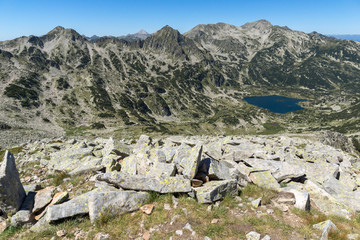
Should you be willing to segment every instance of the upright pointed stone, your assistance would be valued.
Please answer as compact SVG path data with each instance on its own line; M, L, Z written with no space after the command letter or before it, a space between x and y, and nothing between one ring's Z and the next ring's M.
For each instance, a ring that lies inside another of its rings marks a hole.
M16 213L19 209L26 195L25 191L20 180L18 171L17 170L14 157L10 151L6 151L5 154L4 159L1 165L0 170L0 209L7 214L12 214Z

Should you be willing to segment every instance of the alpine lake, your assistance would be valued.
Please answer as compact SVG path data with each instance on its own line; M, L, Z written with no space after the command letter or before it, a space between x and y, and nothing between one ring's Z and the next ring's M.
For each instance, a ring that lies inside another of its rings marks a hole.
M248 103L254 105L258 107L264 108L274 113L284 114L290 112L299 110L303 109L305 109L296 103L303 101L308 101L305 99L289 98L287 97L275 95L270 95L272 96L259 96L245 97L244 100Z

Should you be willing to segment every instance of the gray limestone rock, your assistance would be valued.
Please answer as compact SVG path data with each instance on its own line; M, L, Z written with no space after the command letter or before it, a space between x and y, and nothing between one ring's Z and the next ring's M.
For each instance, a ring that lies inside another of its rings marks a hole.
M6 150L3 162L1 163L0 170L0 209L3 213L10 214L14 214L20 208L22 203L26 196L26 194L22 184L20 180L18 171L16 167L15 160L14 156L10 152Z
M236 195L237 193L237 181L233 179L234 180L213 181L208 182L206 183L201 187L195 189L196 193L196 197L199 203L211 203L221 199L227 194Z
M31 192L35 192L41 189L41 185L36 183L35 184L25 185L23 186L26 193Z
M256 199L252 201L251 200L251 204L254 208L258 208L260 206L262 198L261 197L257 199Z
M74 198L69 201L60 204L49 206L46 215L42 218L45 218L47 222L53 222L59 220L64 219L75 216L83 215L87 215L89 212L88 204L88 200L92 194L94 194L100 192L108 192L113 191L116 189L114 188L109 186L109 188L98 188Z
M331 176L324 182L323 186L324 190L329 193L329 194L340 202L341 202L346 205L355 212L359 212L360 211L360 207L358 203L360 202L360 191L353 191L353 189L345 185L338 180Z
M266 171L255 171L250 173L250 176L249 176L253 183L259 186L266 188L275 190L279 190L280 188L280 186L277 181L272 175L269 169Z
M232 165L226 161L221 161L210 158L206 158L202 160L201 161L199 165L199 172L203 172L207 174L208 175L210 179L217 180L225 180L234 179L231 174L230 172L230 168L232 168Z
M281 192L285 192L292 193L295 197L295 205L293 205L297 208L305 211L309 211L310 209L310 197L309 193L303 190L298 190L293 188L287 187L285 188L281 188Z
M134 175L136 175L137 171L137 162L136 157L135 155L131 155L122 160L121 165L121 172L125 174Z
M260 240L261 236L262 235L256 232L252 231L250 232L246 235L246 240Z
M180 177L153 177L142 175L132 175L121 173L115 172L110 173L106 173L98 176L98 180L107 182L115 185L124 189L146 191L153 191L161 193L190 192L191 190L191 184L190 180Z
M321 222L317 224L314 224L313 227L314 229L318 229L318 230L322 231L322 233L320 239L321 240L326 240L328 239L328 235L331 230L337 230L337 228L334 223L330 220L326 220L326 221Z
M177 151L174 157L174 163L175 163L178 170L183 176L189 179L193 179L197 173L202 153L202 148L203 148L201 144L198 144L193 147L187 146L189 145L182 144L178 150Z
M52 200L54 194L55 188L56 187L48 187L46 188L41 190L36 193L35 198L35 202L33 210L34 213L36 213L40 211L48 205Z
M92 156L92 148L86 147L80 144L76 144L76 145L57 152L53 153L50 155L50 159L47 166L55 170L63 170L69 172L73 171L79 168L82 168L87 165L82 161L80 160L86 157ZM89 165L94 166L98 163L98 159L89 158Z
M169 163L155 162L155 163L148 173L147 175L149 176L158 177L162 177L162 176L166 177L175 176L176 171L176 167L174 163Z
M351 214L351 208L340 201L323 189L319 184L314 182L310 180L307 180L304 185L304 189L310 194L311 198L311 199L321 212L328 214L338 215L350 218Z
M71 171L68 174L72 176L77 175L85 173L97 171L102 169L103 167L104 169L104 165L102 165L102 160L103 159L92 156L86 156L80 160L76 161L77 163L76 167Z
M126 213L134 211L140 208L149 198L149 194L144 192L126 191L113 191L109 192L102 192L96 193L91 196L88 201L89 211L90 220L93 222L97 219L103 214L105 213L113 215L117 215Z
M16 213L16 214L11 217L11 225L15 227L17 227L32 224L30 223L34 222L34 217L31 213L31 211L27 210L21 210Z
M299 166L298 167L294 167L294 166L286 162L281 162L277 161L260 159L254 159L249 159L243 160L254 169L263 171L266 170L270 170L271 173L275 179L279 182L280 182L287 179L297 179L302 177L305 176L305 170Z
M5 219L2 217L0 217L0 234L6 230L9 225L9 222Z

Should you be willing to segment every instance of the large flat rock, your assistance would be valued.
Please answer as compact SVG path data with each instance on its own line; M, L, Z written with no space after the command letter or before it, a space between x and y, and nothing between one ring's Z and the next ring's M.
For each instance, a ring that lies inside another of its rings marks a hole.
M280 186L276 179L273 177L270 170L265 170L267 171L257 171L251 172L249 177L253 183L261 187L267 188L268 189L279 190L280 188Z
M137 210L149 199L149 194L144 192L128 191L112 191L110 192L102 192L96 193L91 196L88 201L89 212L90 220L93 222L104 214L118 215Z
M15 160L14 156L9 152L11 151L6 151L3 161L0 167L0 208L7 214L14 214L20 208L22 203L26 196L26 193L20 180L18 171L16 167Z
M171 193L182 192L186 193L191 191L191 185L190 180L179 177L154 177L143 175L131 175L119 172L113 172L109 173L106 173L98 176L98 180L107 182L115 185L123 189L132 190L149 191L153 191L161 193Z
M71 217L82 215L87 215L89 212L88 203L88 199L94 194L101 192L107 192L116 191L115 188L110 187L108 188L97 188L91 191L76 197L68 201L61 204L49 206L46 214L44 217L47 223L48 222L52 222Z

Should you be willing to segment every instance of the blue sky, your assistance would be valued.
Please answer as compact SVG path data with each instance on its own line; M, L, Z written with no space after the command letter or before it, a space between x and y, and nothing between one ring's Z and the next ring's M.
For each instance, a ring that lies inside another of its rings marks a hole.
M240 26L247 22L255 21L261 19L266 19L275 25L287 26L292 29L307 32L316 31L325 34L360 34L360 0L245 0L182 0L176 1L168 0L59 0L0 0L0 41L11 39L25 35L42 35L59 25L68 28L72 28L80 33L88 36L97 35L101 36L108 35L118 36L136 32L142 28L151 33L157 31L167 24L183 33L200 24L223 22Z

